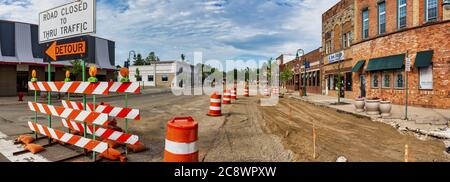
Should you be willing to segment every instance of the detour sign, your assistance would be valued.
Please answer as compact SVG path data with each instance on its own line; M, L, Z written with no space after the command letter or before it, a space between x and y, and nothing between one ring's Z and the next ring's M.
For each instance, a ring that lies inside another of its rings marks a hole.
M55 40L45 52L52 60L53 61L57 61L59 56L77 55L86 54L86 42L84 41L75 42L62 44L58 45L56 41Z

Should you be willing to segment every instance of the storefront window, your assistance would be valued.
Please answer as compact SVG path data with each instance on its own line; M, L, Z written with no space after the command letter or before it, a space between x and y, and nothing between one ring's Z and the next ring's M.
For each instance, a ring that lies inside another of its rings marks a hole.
M335 90L335 79L334 75L330 75L329 79L330 87L329 86L330 90Z
M153 82L154 80L154 76L152 75L148 75L147 80L149 82Z
M320 86L320 79L321 79L320 75L320 71L317 71L317 86Z
M427 66L429 67L424 67L419 69L419 88L422 89L433 89L433 81L432 66Z
M162 75L161 80L163 82L168 82L168 75Z
M372 88L378 88L379 86L379 80L378 73L372 73L371 78L371 84Z
M384 71L383 74L383 78L382 83L383 81L382 85L384 85L381 87L385 88L389 88L391 87L390 85L391 77L390 72L386 71Z
M346 73L346 77L345 84L346 82L345 87L346 91L352 91L352 72L348 72Z
M403 70L399 70L395 72L395 78L394 87L398 89L400 89L404 88L404 77L403 73L404 74Z

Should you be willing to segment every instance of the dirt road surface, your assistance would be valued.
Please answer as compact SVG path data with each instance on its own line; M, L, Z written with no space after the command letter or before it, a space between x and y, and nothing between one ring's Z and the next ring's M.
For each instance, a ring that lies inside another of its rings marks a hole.
M282 99L277 107L259 107L262 111L264 120L266 124L265 130L269 133L273 133L282 138L284 146L295 153L294 161L335 161L340 156L346 157L349 161L358 162L364 161L375 162L397 162L404 161L404 153L405 143L409 148L409 161L449 161L448 155L444 154L445 147L443 142L434 139L420 140L411 134L404 133L400 133L392 127L382 123L374 122L364 118L358 118L354 116L338 112L332 109L317 106L296 100L288 99ZM316 129L316 150L317 158L313 159L313 149L312 132L313 122Z

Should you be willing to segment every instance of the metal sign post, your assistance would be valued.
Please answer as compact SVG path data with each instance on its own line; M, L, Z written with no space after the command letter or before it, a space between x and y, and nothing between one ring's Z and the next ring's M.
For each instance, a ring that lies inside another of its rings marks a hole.
M407 50L405 57L405 79L406 83L405 88L406 95L405 96L405 120L408 120L408 101L409 91L408 74L411 70L411 64L409 56Z

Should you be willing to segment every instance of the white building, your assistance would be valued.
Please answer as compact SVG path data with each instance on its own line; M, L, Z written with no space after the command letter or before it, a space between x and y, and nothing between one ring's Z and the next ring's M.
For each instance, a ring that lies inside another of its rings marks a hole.
M176 61L163 61L159 62L152 62L151 65L137 66L129 66L129 75L130 81L135 82L139 82L145 86L156 87L183 87L183 85L194 83L193 86L201 83L199 76L199 69L195 69L195 67L186 62ZM141 79L137 79L137 69Z

